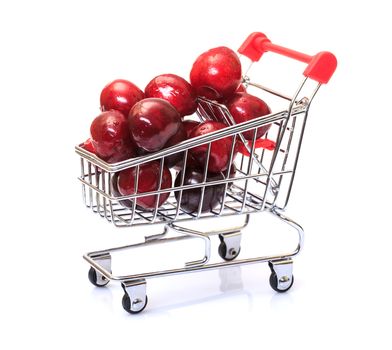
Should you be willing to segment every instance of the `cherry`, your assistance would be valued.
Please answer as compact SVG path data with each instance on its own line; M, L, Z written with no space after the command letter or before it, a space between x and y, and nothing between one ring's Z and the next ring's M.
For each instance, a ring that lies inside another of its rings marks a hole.
M106 159L107 164L108 163L115 163L130 159L130 158L134 158L136 155L135 146L130 142L128 143L124 143L124 144L117 147L116 147L115 151L112 156Z
M205 188L201 211L202 213L211 211L223 202L222 201L225 189L225 184L218 184L220 185L206 186ZM197 212L201 200L202 188L198 187L193 189L183 190L180 204L180 208L188 213L192 213ZM199 170L189 168L185 172L183 185L191 185L201 183L203 182L204 176L203 172ZM207 174L207 182L215 181L224 179L224 176L220 173L215 174ZM175 186L177 187L181 185L182 173L181 171L177 176L175 182ZM175 196L178 202L180 199L180 191L176 191Z
M173 135L167 142L164 146L163 148L166 148L177 144L187 139L187 135L182 122L176 134ZM178 152L169 156L165 157L165 165L171 168L176 166L182 160L183 160L184 153L182 152ZM139 156L143 156L147 154L152 153L138 147L137 152Z
M122 196L118 189L118 179L119 173L114 173L112 176L110 186L111 184L111 192L114 197L118 197ZM132 200L120 200L119 203L123 206L127 208L132 208L133 205Z
M91 136L91 141L97 155L102 159L108 162L112 163L135 157L135 149L130 138L126 119L122 113L118 111L112 110L110 111L103 112L93 120L90 128Z
M233 138L229 136L212 142L211 145L210 156L208 164L208 172L220 172L226 170L229 164L230 157ZM202 123L198 126L193 129L190 135L191 138L203 135L225 128L226 126L224 123L215 121L207 121ZM200 167L204 168L207 156L208 144L202 144L189 150L191 154L198 162ZM235 146L233 158L234 159L236 151L236 146Z
M126 80L121 79L117 79L106 85L102 91L100 97L100 102L102 111L108 111L113 109L123 113L124 116L127 117L130 110L134 104L144 98L144 92L131 82Z
M132 195L136 193L139 194L158 190L160 177L160 168L161 166L159 161L153 161L139 166L138 185L137 189L135 188L136 174L136 167L130 168L119 172L117 183L119 191L121 195ZM136 198L136 204L142 208L149 210L155 209L157 200L158 202L158 208L166 201L170 194L169 192L167 193L162 193L158 199L158 195L152 195ZM161 189L171 188L172 184L172 179L170 171L167 166L163 166Z
M180 126L181 119L176 109L168 102L162 99L156 98L147 98L136 103L129 113L128 120L129 131L136 145L141 148L149 152L154 152L162 149L171 137L176 134Z
M218 101L230 97L237 89L241 82L241 63L236 53L227 47L218 47L209 50L200 55L195 61L191 70L190 77L191 84L195 88L198 95L209 99Z
M161 98L167 101L176 108L181 117L192 114L197 110L197 97L193 87L184 79L182 77L172 74L163 74L156 77L149 82L145 89L145 96L150 97Z
M243 92L241 93L235 93L232 97L227 103L227 106L232 116L236 123L240 123L266 115L272 113L269 107L262 99L247 93ZM262 137L269 129L271 125L270 124L259 127L257 130L256 138ZM248 140L252 140L254 133L252 129L243 133L243 136Z

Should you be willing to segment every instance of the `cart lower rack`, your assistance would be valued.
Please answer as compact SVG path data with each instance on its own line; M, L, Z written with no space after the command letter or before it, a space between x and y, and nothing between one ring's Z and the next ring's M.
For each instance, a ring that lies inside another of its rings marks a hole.
M162 233L145 237L144 242L87 253L83 258L90 264L89 279L96 286L103 287L111 280L121 282L124 292L122 303L125 310L131 313L138 313L147 306L146 282L148 278L222 268L238 265L267 262L271 270L270 285L277 292L285 292L293 285L292 258L300 252L303 244L303 230L300 225L283 214L290 197L310 105L321 84L328 82L336 67L336 59L330 52L323 52L310 56L272 44L262 33L252 33L241 47L239 53L257 62L264 52L271 51L308 63L303 79L292 98L253 82L245 75L244 84L275 97L285 103L286 107L280 111L242 123L237 125L226 106L210 100L199 98L197 116L200 121L211 120L224 120L228 127L211 133L184 141L178 144L154 153L113 164L106 163L80 146L75 147L81 161L81 174L79 179L82 184L83 198L87 207L118 227L125 227L150 224L161 224L164 228ZM204 242L203 255L200 259L188 262L177 268L119 276L112 274L112 253L124 250L138 249L152 245L168 243L185 239L198 239ZM267 212L293 229L298 234L298 245L291 253L242 259L238 258L241 248L241 232L248 224L252 213ZM224 138L232 140L228 169L212 179L206 178L213 142ZM237 215L243 222L238 226L216 231L202 232L179 225L180 222L214 218ZM192 147L205 146L206 158L202 179L199 183L185 184L184 178ZM151 161L159 164L159 185L157 190L149 192L137 192L141 167ZM113 189L118 173L126 169L133 169L136 192L123 197ZM162 183L164 163L174 155L182 160L176 170L170 170L178 178L170 188L163 188ZM181 205L183 196L190 191L196 191L200 199L199 204L191 210L185 210ZM220 241L218 252L223 261L210 264L211 248L211 238L216 235ZM203 207L204 196L211 195L212 191L219 191L219 203L208 211ZM137 202L146 197L155 201L155 208L146 210ZM261 140L256 137L258 128L270 125L268 133ZM315 80L316 83L308 96L304 94L305 88ZM245 132L254 136L249 141L244 138ZM161 205L161 196L166 199Z

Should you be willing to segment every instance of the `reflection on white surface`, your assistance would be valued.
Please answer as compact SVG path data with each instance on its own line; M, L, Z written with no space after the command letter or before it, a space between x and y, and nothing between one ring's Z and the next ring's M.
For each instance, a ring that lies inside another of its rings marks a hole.
M262 285L264 281L258 277L253 275L255 271L247 267L235 266L233 267L223 268L213 271L205 271L205 272L148 280L147 287L147 293L149 300L147 307L143 312L137 315L138 318L163 317L184 312L195 312L207 308L219 308L236 307L242 310L251 310L254 306L254 299L260 292L252 286L253 282ZM111 281L107 286L102 288L91 286L90 298L92 307L101 308L116 314L123 313L126 317L128 314L121 308L121 300L123 293L120 283ZM249 270L246 273L255 277L249 281L247 286L244 284L242 275L244 268Z
M272 296L270 300L270 308L276 311L284 311L290 308L294 303L294 299L292 295L291 290L288 291L284 293L279 293L274 291Z
M223 293L224 292L235 290L243 289L243 285L241 267L239 266L234 266L232 267L219 269L218 272L219 272L220 284L220 289Z
M191 306L192 312L200 308L208 307L214 303L220 304L229 299L237 299L246 300L245 310L251 307L252 295L243 288L242 275L241 267L236 266L217 270L159 279L149 282L156 282L155 285L149 288L151 297L147 309L143 312L149 315L163 313L172 313L181 312L181 309L189 311Z
M100 304L101 306L109 309L113 309L114 308L113 303L115 303L115 299L113 296L112 290L111 286L99 287L92 286L91 293L91 299L93 299L95 304L96 302L98 308Z

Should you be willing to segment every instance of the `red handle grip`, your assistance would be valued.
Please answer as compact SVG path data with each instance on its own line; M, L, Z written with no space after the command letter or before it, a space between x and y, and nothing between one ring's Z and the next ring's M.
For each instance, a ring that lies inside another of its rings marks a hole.
M259 60L265 52L274 52L289 57L308 64L303 74L307 77L324 84L328 82L336 69L337 63L336 57L331 52L324 51L312 56L274 44L262 33L254 32L248 36L248 37L238 50L239 53L244 55L254 62Z

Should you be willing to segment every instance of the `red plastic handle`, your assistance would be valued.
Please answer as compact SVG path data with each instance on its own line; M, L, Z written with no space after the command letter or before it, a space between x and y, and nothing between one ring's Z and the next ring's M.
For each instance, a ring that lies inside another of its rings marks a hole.
M274 44L262 33L254 32L248 36L248 37L238 50L239 53L244 55L254 62L259 60L265 52L274 52L297 60L308 64L303 74L307 77L324 84L328 83L336 68L337 64L336 57L331 53L326 51L320 52L313 56L312 56Z

